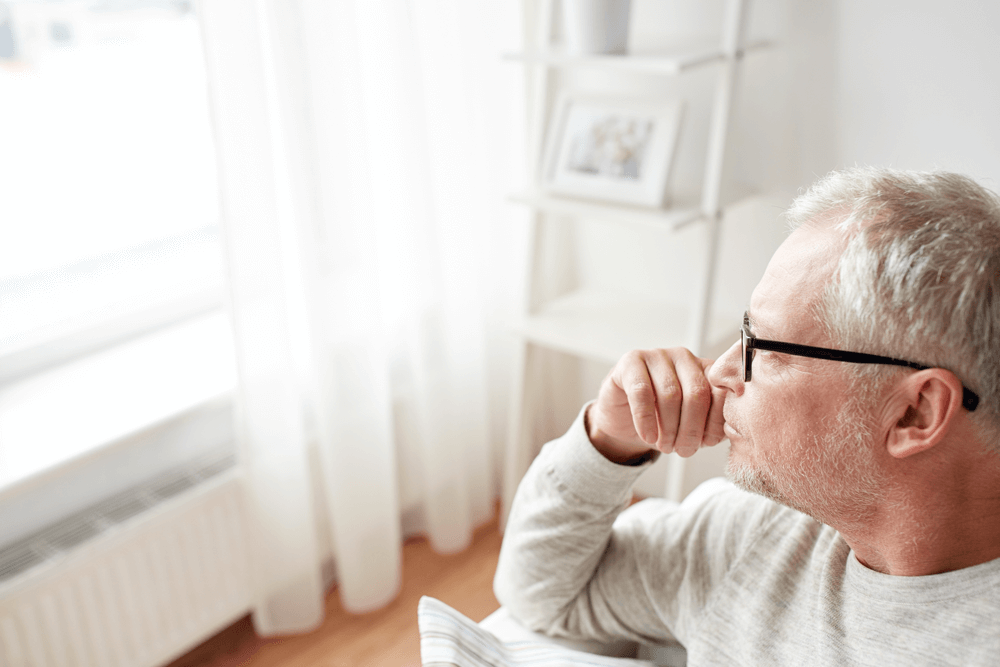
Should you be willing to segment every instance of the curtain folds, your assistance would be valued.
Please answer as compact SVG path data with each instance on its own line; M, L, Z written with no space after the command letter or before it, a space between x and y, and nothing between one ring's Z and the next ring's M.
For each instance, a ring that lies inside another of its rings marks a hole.
M492 440L487 374L498 353L489 346L484 324L497 318L496 288L485 270L497 265L496 226L501 221L504 153L497 150L513 131L504 127L516 87L496 77L500 52L518 32L518 7L481 7L458 0L298 0L204 0L198 5L205 41L222 190L224 234L240 380L238 428L256 585L255 626L264 635L308 630L322 620L321 560L332 554L343 605L361 613L391 601L400 586L400 546L403 532L425 531L436 551L453 552L468 546L474 526L490 517L497 487Z

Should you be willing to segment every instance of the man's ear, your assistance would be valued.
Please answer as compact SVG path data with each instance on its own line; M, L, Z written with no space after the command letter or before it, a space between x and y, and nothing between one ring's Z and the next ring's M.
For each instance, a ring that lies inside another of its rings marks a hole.
M932 368L904 376L893 389L890 401L890 417L896 421L890 428L886 444L888 453L897 458L904 458L929 450L946 436L954 420L962 409L963 383L952 373L944 369Z

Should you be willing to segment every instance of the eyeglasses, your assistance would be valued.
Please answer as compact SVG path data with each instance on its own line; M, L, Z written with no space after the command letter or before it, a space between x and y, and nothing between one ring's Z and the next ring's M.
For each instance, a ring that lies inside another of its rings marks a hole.
M750 331L749 313L745 313L741 330L742 365L744 382L751 382L752 366L755 350L760 349L798 356L852 363L865 363L891 365L907 367L919 370L926 370L930 367L913 362L884 356L838 350L756 338ZM964 386L962 404L970 412L975 410L980 400L979 396Z

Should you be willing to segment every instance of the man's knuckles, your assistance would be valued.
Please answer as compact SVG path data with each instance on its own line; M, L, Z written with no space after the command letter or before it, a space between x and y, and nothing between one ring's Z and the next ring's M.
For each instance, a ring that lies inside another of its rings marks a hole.
M684 402L688 405L705 407L706 413L712 402L713 398L712 388L707 382L697 382L688 387L684 393Z

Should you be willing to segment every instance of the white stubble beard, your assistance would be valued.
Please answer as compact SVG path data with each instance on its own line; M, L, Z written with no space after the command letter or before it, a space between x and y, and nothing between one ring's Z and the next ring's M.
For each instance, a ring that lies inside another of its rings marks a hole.
M805 448L797 459L779 462L765 450L762 454L763 459L755 464L735 461L731 451L725 474L736 486L802 512L830 525L864 521L872 515L886 494L886 480L873 455L874 418L868 410L862 409L857 400L850 400L835 418L820 426L809 447Z

